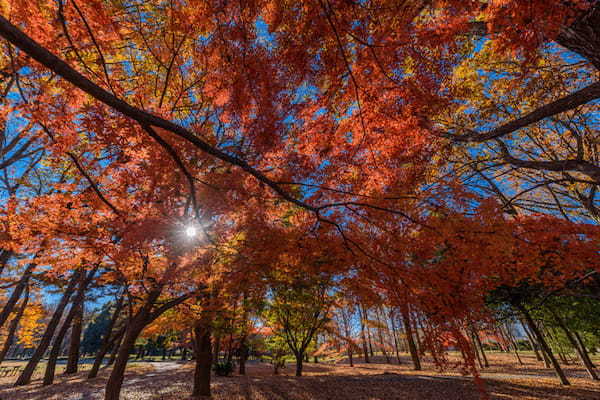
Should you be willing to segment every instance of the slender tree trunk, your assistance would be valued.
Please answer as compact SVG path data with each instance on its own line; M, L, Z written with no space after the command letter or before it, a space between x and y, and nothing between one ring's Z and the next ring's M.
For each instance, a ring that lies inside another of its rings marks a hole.
M195 357L195 367L193 388L192 397L198 397L202 396L211 397L211 387L210 389L212 358L213 360L211 341L211 333L210 324L197 324L194 328L194 336L195 344L194 349L196 354Z
M483 347L477 330L473 327L471 327L472 330L472 334L475 340L476 344L476 345L481 353L481 354L483 361L484 367L488 368L489 367L489 363L487 358Z
M249 351L247 346L246 343L246 336L241 339L240 347L239 368L239 374L241 375L245 375L245 366L248 356Z
M96 377L102 364L102 362L105 356L111 348L118 348L120 339L121 339L125 331L125 327L124 327L114 334L112 338L108 337L103 342L95 357L94 362L87 376L87 379L91 379ZM114 361L114 357L110 358ZM116 354L116 350L114 353ZM108 333L111 334L111 332Z
M63 342L68 330L73 324L73 322L80 312L85 296L85 290L93 278L95 272L94 268L86 277L82 272L80 279L79 285L76 296L74 298L69 311L60 329L55 338L46 366L43 385L48 385L52 384L55 376L56 363L61 351Z
M382 332L383 320L381 317L380 309L376 308L375 313L378 322L378 326L377 330L379 339L381 346L381 350L386 360L386 363L391 363L390 357L389 356L385 348L385 344L384 333Z
M584 342L579 334L575 329L573 332L575 339L576 339L583 354L585 354L585 357L589 359L592 367L595 368L597 368L596 367L591 360L591 357L590 359L589 354Z
M14 341L15 334L19 323L27 306L29 299L29 286L27 285L23 299L21 305L17 314L11 321L7 334L5 342L0 352L0 364L3 362L8 352Z
M298 352L295 354L296 362L296 369L295 376L299 377L302 376L304 354L300 352Z
M543 361L543 359L538 350L538 346L529 330L526 325L525 321L520 320L521 326L522 326L527 338L534 353L537 361Z
M124 295L121 295L118 300L116 304L115 309L105 333L100 348L97 353L94 363L87 377L89 379L96 377L103 360L106 354L109 350L111 345L115 343L120 337L124 333L125 327L120 332L113 334L113 330L117 321L123 305L124 299Z
M507 323L506 328L506 332L509 342L511 343L514 350L515 355L519 364L519 365L523 365L523 363L520 357L518 350L518 346L516 341L511 331L510 326L509 327Z
M348 353L349 363L351 367L354 367L353 358L353 354L350 344L348 348Z
M146 325L158 317L168 309L177 305L184 301L189 295L182 296L165 304L158 309L153 311L152 310L156 301L162 292L163 286L157 284L148 294L147 299L138 312L127 321L127 327L120 346L117 352L113 368L105 387L105 400L119 400L120 392L122 385L125 371L131 350L134 346L139 335Z
M119 346L113 368L105 387L105 400L119 400L121 387L124 379L124 375L131 350L134 346L137 339L146 324L145 318L141 318L139 316L129 323L120 346Z
M401 307L401 315L403 324L405 328L407 342L412 360L414 370L422 370L419 356L418 351L415 344L412 331L410 315L409 316L408 306L404 305L406 306Z
M471 340L473 352L475 353L478 364L481 370L484 368L478 347L475 340L475 336L473 331L471 328ZM463 359L465 356L463 351L463 353Z
M106 367L112 366L114 363L116 359L117 354L123 340L125 331L124 329L123 332L115 341L111 351L111 354L108 361L106 365Z
M9 250L1 250L0 255L0 276L3 272L3 271L9 260L13 254L13 252Z
M548 307L548 308L556 321L558 325L565 334L568 340L578 353L579 357L583 364L591 379L595 380L599 380L598 376L595 371L592 363L584 348L582 349L579 344L575 337L572 333L568 328L562 319L552 308Z
M64 374L72 374L78 371L79 354L81 339L82 327L84 308L84 301L79 303L76 309L75 314L72 325L71 332L71 337L69 345L68 361Z
M36 349L24 369L15 383L16 386L25 385L29 383L34 372L40 360L41 360L49 345L63 313L79 279L81 273L79 270L74 273L69 282L53 315L48 323L47 327Z
M424 350L422 342L419 333L419 332L416 315L411 318L411 322L414 324L413 329L414 335L416 339L417 349L417 350L420 354L424 354Z
M365 329L365 322L359 305L359 312L361 323L361 332L362 342L363 352L365 363L370 363L368 351L367 344Z
M54 340L49 356L48 360L46 364L45 372L43 381L43 385L48 385L52 384L55 376L56 363L61 351L64 338L72 322L75 311L73 305Z
M23 292L28 285L30 277L37 264L29 263L24 272L22 277L16 285L11 294L11 295L0 313L0 328L2 328L4 324L9 317L20 298Z
M394 342L395 351L398 363L399 364L401 364L401 361L399 353L399 342L397 336L397 332L394 319L393 311L391 309L390 311L389 318L390 318L392 330L392 334Z
M554 356L551 349L544 338L542 333L533 320L531 316L524 306L517 305L517 307L524 317L528 325L532 332L535 336L543 351L549 359L562 385L571 385L567 378L555 357Z

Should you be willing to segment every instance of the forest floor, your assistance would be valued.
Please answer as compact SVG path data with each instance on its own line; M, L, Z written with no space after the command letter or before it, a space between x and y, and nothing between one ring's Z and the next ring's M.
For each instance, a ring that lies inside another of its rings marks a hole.
M415 400L473 400L483 398L472 377L466 377L452 371L438 372L429 361L424 362L424 371L411 371L409 358L405 355L401 357L402 364L386 364L381 357L376 357L376 363L357 362L352 368L346 362L334 364L321 362L305 364L305 377L294 377L294 365L289 363L279 376L272 376L272 366L254 361L247 364L247 376L214 377L212 387L214 400L384 400L392 399ZM522 354L525 365L519 366L513 356L501 353L489 353L490 366L481 373L490 399L559 400L600 400L600 384L590 381L581 366L572 364L564 367L573 385L566 387L559 385L552 371L544 368L531 354ZM121 398L125 400L176 400L189 398L194 362L165 361L161 362L132 362L128 368ZM57 375L56 384L43 388L39 379L44 371L40 369L31 385L17 388L10 386L16 377L0 378L0 400L91 400L102 399L104 385L109 372L106 368L94 380L85 380L85 371L71 376Z

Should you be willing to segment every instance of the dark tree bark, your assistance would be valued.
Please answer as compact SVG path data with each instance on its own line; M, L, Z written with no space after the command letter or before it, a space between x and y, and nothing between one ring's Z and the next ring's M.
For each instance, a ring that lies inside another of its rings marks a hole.
M0 328L2 327L13 311L15 306L19 300L23 292L28 285L32 272L36 268L37 264L31 263L27 265L22 277L16 285L8 300L0 313Z
M406 338L413 365L413 370L422 370L419 356L417 348L415 344L412 331L410 315L408 310L408 306L402 306L401 309L401 315L406 334Z
M537 361L544 361L538 350L538 345L533 336L527 327L527 325L523 320L519 319L520 322L527 337L531 347L534 352Z
M113 368L105 387L105 400L119 400L120 393L123 382L126 367L131 350L134 346L137 339L144 327L169 309L181 303L191 296L189 294L183 295L166 303L154 310L153 309L157 300L162 292L163 286L159 284L149 291L145 302L136 314L132 316L127 323L125 332L121 343L117 352Z
M212 352L210 323L201 324L199 323L194 328L194 340L195 362L195 367L192 397L198 397L202 396L209 397L211 396L211 390L210 386L211 378L211 369L213 357Z
M117 333L113 334L113 330L117 321L123 305L124 299L124 295L121 295L116 304L115 309L103 338L102 343L94 361L94 363L87 377L89 379L96 377L103 360L106 354L109 350L111 346L117 345L117 342L124 333L125 328L123 328Z
M96 377L102 364L103 359L110 349L118 349L120 341L123 336L125 331L125 327L121 328L111 336L113 337L107 336L103 342L95 358L94 363L87 376L87 379L91 379ZM107 365L111 365L114 360L116 356L116 350L111 354L110 360ZM112 332L108 332L108 336L112 334Z
M36 367L46 351L57 328L63 313L75 289L75 286L80 278L81 271L77 270L73 275L64 291L60 301L54 313L51 318L45 331L36 349L24 369L15 383L17 386L29 384Z
M484 367L489 367L489 363L487 358L483 347L478 333L476 329L472 326L472 333L473 337L475 340L476 345L480 352L483 360Z
M396 354L398 364L401 364L401 359L399 353L399 343L397 335L397 330L395 324L394 316L393 314L393 310L390 310L389 316L391 323L392 330L392 334L394 341L395 352Z
M296 363L296 367L295 376L299 377L302 376L303 366L304 355L301 353L296 353L295 355Z
M64 338L69 328L72 327L74 319L76 318L85 299L85 291L95 275L96 268L91 271L85 276L82 272L77 291L68 314L55 338L46 366L43 385L48 385L52 384L55 376L56 363L61 351Z
M23 298L22 303L16 315L11 322L8 330L6 339L0 352L0 364L3 362L8 352L14 341L15 334L19 323L27 306L29 299L29 286L27 285L25 289L25 293Z
M536 338L541 347L543 352L545 353L553 367L562 385L571 385L555 357L551 349L547 343L540 329L536 325L528 311L525 307L520 305L516 305L517 308L521 313L524 317L531 331Z
M242 337L239 350L240 351L239 360L239 374L241 375L245 375L245 368L246 362L248 358L249 351L248 347L246 343L246 337Z
M518 350L518 346L516 341L511 331L509 326L507 324L506 329L506 334L508 338L508 339L512 346L519 365L523 365L523 363L520 357Z
M567 338L570 343L577 351L578 355L591 379L595 380L599 380L598 376L594 370L594 366L586 351L580 347L578 342L573 334L562 319L551 307L547 307L550 311L558 325L565 334Z
M0 275L1 275L3 271L9 260L13 254L11 250L1 250L0 253Z
M78 371L79 354L81 339L82 327L84 308L84 301L80 302L75 311L75 317L74 315L71 331L71 337L69 345L68 361L64 374L72 374Z
M597 2L591 8L573 22L570 26L562 28L556 40L562 46L580 55L589 61L598 69L600 69L600 6Z
M363 355L365 363L370 363L369 355L368 353L367 340L365 330L365 322L363 318L362 312L359 305L359 311L361 327L361 333L362 341Z

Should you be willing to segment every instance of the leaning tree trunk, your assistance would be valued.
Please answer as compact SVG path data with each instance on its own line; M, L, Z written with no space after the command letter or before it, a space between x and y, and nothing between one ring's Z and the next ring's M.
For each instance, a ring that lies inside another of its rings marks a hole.
M125 331L125 327L123 327L111 337L112 332L108 332L107 336L103 342L95 357L94 362L87 376L87 379L92 379L96 377L98 373L104 359L106 355L111 348L117 349L119 346L119 341L123 336ZM111 358L113 362L116 355L116 351L112 354L115 356ZM107 365L111 364L110 360Z
M63 341L70 326L72 322L75 312L75 305L73 305L67 316L64 321L62 326L55 338L49 356L46 366L43 382L43 385L49 385L53 383L55 374L56 364L58 358L61 350Z
M591 360L589 356L588 350L586 348L585 344L582 339L578 332L575 330L574 329L573 333L581 349L581 350L590 361L593 368L597 368L596 367Z
M72 374L78 371L79 354L80 348L82 328L82 324L84 309L84 303L82 300L76 308L71 330L71 337L69 346L68 359L67 365L64 374Z
M29 299L29 286L26 286L25 292L22 303L17 314L10 323L5 342L0 352L0 364L2 363L14 341L15 334L19 323L23 315L28 303Z
M195 366L193 386L192 397L198 397L202 396L211 397L211 392L210 384L211 378L211 369L213 357L212 352L210 324L197 324L194 328L194 341L195 361Z
M1 275L3 271L9 260L13 254L13 252L9 250L1 250L0 257L0 275Z
M419 356L417 348L415 344L412 329L410 315L406 306L401 308L402 322L404 326L406 334L406 338L413 364L413 370L421 370L421 365Z
M542 351L545 353L553 367L562 385L571 385L551 350L539 328L536 325L531 316L524 306L516 305L516 306L524 317L527 324L536 338L541 347Z
M25 385L29 383L34 372L38 364L49 346L55 331L58 326L60 319L69 300L74 291L76 283L79 279L81 272L78 270L73 274L53 315L48 323L47 327L36 349L22 372L15 383L16 386Z
M102 340L102 343L94 361L94 363L87 377L89 379L96 377L102 362L111 345L117 345L117 342L123 334L125 330L125 328L113 335L113 330L117 321L123 305L124 299L124 295L121 295L115 307L115 310L110 321L105 334Z
M578 354L580 359L589 375L592 380L599 380L598 376L595 371L593 364L585 351L585 348L582 350L577 341L572 333L568 328L560 316L551 308L548 308L556 321L558 325L565 334L567 338L570 343L576 350Z
M482 344L480 339L479 334L475 328L471 327L473 337L475 341L476 345L480 352L483 360L484 367L488 368L489 367L489 363L487 358Z
M30 277L37 264L30 263L26 268L21 279L19 281L13 290L8 300L0 313L0 329L9 317L20 298L23 292L28 285Z
M134 346L139 335L146 325L150 323L169 309L176 306L189 298L190 294L183 295L164 304L155 310L152 310L163 289L164 285L156 285L149 293L145 302L138 312L127 321L126 330L120 346L117 352L113 368L105 387L105 400L119 400L120 393L124 378L124 375L131 350Z
M365 323L360 309L359 307L359 312L361 323L361 332L362 344L364 359L365 363L370 363L367 344L365 329Z
M64 339L68 330L73 324L73 322L80 310L80 308L84 301L86 289L95 274L96 269L94 269L86 276L82 274L76 296L74 298L70 309L54 341L45 370L43 385L49 385L53 383L57 360L61 350Z
M131 350L134 346L139 335L146 325L147 324L146 319L138 315L137 318L132 319L127 326L125 334L116 354L116 357L113 368L105 387L105 400L119 400L121 388L124 380L124 375Z
M533 337L529 331L526 326L526 323L520 319L519 319L527 338L536 357L537 362L538 361L543 361L543 359L538 350L538 346Z

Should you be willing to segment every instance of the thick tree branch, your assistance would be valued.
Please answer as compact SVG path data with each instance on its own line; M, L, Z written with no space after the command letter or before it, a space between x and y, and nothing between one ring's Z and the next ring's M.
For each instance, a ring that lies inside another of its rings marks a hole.
M596 82L584 88L538 108L522 117L497 127L485 133L480 133L472 130L468 130L469 133L460 135L446 134L442 135L456 142L483 142L494 139L497 139L549 117L568 111L592 101L600 98L600 82Z
M162 128L186 140L202 151L230 164L237 166L268 186L281 197L290 202L305 209L316 212L316 208L301 201L289 194L261 172L251 166L245 161L235 156L226 153L212 146L185 128L172 122L144 111L125 102L94 83L71 67L65 62L37 43L2 16L0 16L0 35L38 62L91 96L144 126L150 125Z
M584 174L591 178L596 182L600 182L600 167L597 166L587 161L575 159L560 160L552 161L533 161L518 159L512 156L503 142L498 140L498 143L502 152L504 160L513 165L518 167L539 170L558 172L572 171Z

